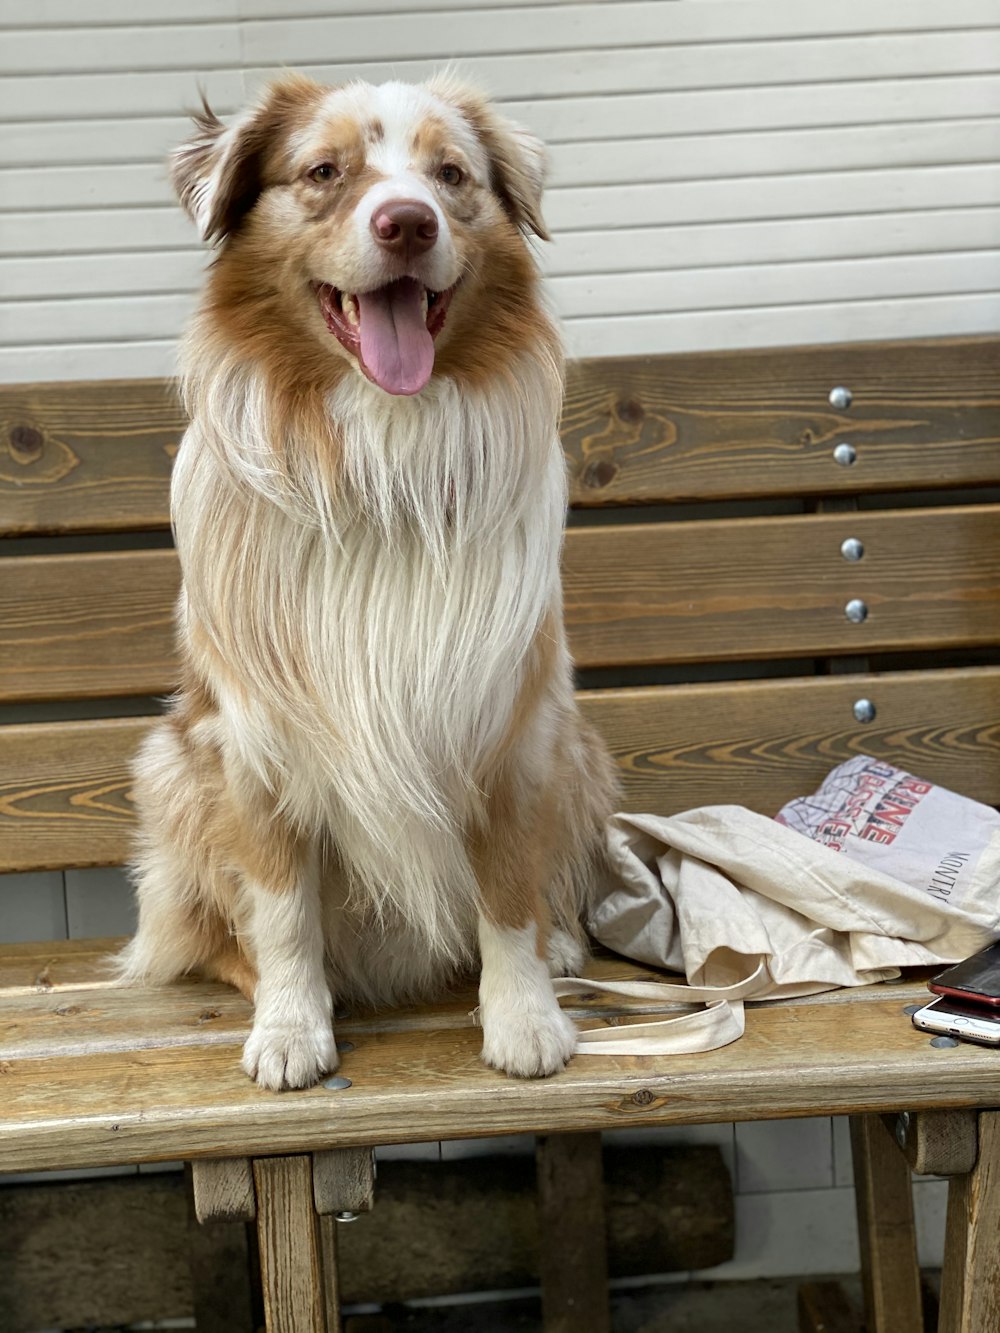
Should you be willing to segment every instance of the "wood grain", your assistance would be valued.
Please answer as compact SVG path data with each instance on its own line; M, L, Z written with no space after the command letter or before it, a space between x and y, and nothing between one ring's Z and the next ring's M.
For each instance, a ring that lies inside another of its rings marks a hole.
M325 1215L341 1212L357 1213L370 1211L374 1204L375 1180L375 1163L372 1151L367 1149L335 1149L313 1153L313 1178L314 1206L318 1214Z
M0 729L0 869L116 865L127 859L134 830L129 764L152 720L146 717L52 724L11 725Z
M996 383L997 338L968 338L663 356L592 359L576 362L569 369L562 428L574 506L590 506L994 484L999 481L1000 399ZM0 386L0 535L167 528L169 468L186 423L173 386L164 379ZM851 387L855 399L849 412L830 408L828 393L836 384ZM853 467L839 467L832 451L843 440L854 444L859 458Z
M1000 507L970 506L935 510L833 514L571 529L567 534L563 571L566 620L574 659L580 667L736 660L771 657L844 654L1000 642ZM843 540L854 537L864 543L864 559L852 564L840 554ZM860 625L848 621L844 607L852 599L862 599L869 611Z
M576 505L652 503L773 495L832 494L996 483L1000 478L1000 397L996 377L996 338L864 344L582 361L570 367L561 432L568 459ZM854 397L849 411L832 409L827 395L834 386L850 387ZM859 456L853 467L840 467L832 456L840 442L853 443Z
M1000 1230L1000 1111L990 1110L978 1115L979 1154L975 1167L968 1175L953 1177L949 1187L938 1333L975 1333L1000 1327L1000 1247L996 1244Z
M4 560L0 604L0 700L68 699L156 693L172 689L177 672L174 648L174 606L179 586L179 567L173 550L57 556L16 557Z
M565 613L571 649L579 667L681 663L991 645L1000 642L1000 506L979 505L916 511L852 513L571 529L567 534L564 561ZM173 648L173 610L179 579L176 556L168 550L19 558L6 561L0 601L0 699L20 701L160 693L176 687L177 666ZM848 536L864 543L864 560L847 563L839 549ZM846 619L845 605L860 598L869 610L860 625Z
M902 1149L911 1171L921 1175L953 1176L966 1174L974 1168L978 1149L976 1117L972 1111L927 1111L904 1120L905 1130ZM890 1132L899 1134L899 1125L897 1121L890 1126Z
M0 1065L0 1170L28 1170L151 1161L284 1153L511 1133L544 1133L957 1106L988 1106L1000 1103L1000 1067L988 1050L967 1044L936 1050L910 1023L903 1008L926 993L922 980L749 1008L745 1038L720 1051L658 1059L619 1056L577 1059L561 1074L546 1080L514 1081L486 1068L480 1060L481 1034L471 1018L476 996L472 988L453 997L466 1008L462 1026L393 1028L394 1015L375 1015L363 1026L341 1025L355 1045L342 1062L352 1087L334 1092L322 1086L294 1093L268 1094L249 1081L240 1068L238 1043L102 1051L95 1054L22 1057L14 1050ZM622 977L645 975L645 970L620 961Z
M247 1158L232 1158L219 1160L205 1160L192 1163L191 1183L194 1212L198 1223L246 1221L254 1221L256 1216L256 1204L251 1161Z
M583 713L600 729L620 766L624 789L623 810L667 814L702 804L737 803L771 815L789 799L812 791L835 764L862 753L882 758L988 804L1000 804L1000 669L991 667L579 692ZM130 719L0 727L0 872L119 864L128 858L134 829L128 766L152 719ZM864 696L876 705L876 718L869 724L856 722L852 704Z
M542 1291L543 1320L546 1333L611 1333L608 1281L608 1262L601 1134L595 1133L540 1135L536 1141L537 1184L539 1223L539 1268Z
M852 1115L850 1127L867 1333L914 1333L922 1328L922 1304L910 1170L893 1137L880 1115Z
M3 386L0 390L0 532L9 535L152 529L167 528L170 469L186 423L174 386L162 379Z
M253 1164L257 1203L257 1228L267 1333L325 1333L323 1282L317 1220L312 1204L311 1160L307 1155L255 1159Z

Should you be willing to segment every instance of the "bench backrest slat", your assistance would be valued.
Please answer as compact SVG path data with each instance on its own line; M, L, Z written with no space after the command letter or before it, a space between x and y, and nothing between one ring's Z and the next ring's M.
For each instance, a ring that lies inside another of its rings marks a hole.
M572 504L582 507L725 499L969 486L996 482L1000 411L996 339L966 338L910 343L868 344L582 361L570 366L562 433L570 471ZM185 426L175 388L163 380L0 386L0 536L167 529L169 468ZM851 388L854 402L848 411L830 406L829 391L840 384ZM833 458L837 443L852 443L859 455L854 466L842 466Z
M579 667L628 666L983 646L1000 643L1000 505L918 510L585 527L568 531L564 558L565 604L571 647ZM172 619L180 572L172 550L18 557L5 561L0 598L0 701L106 697L170 692L177 685ZM840 547L849 537L864 543L863 561L846 562ZM860 624L848 620L844 608L851 598L864 601L869 615Z
M989 804L1000 804L1000 666L856 676L583 691L578 695L586 715L605 735L620 762L627 809L668 814L702 804L738 803L768 814L796 795L807 793L832 765L860 753L888 759ZM0 871L117 864L127 859L134 831L130 800L129 761L152 719L138 718L0 727ZM875 705L875 718L867 724L857 720L852 709L862 695Z

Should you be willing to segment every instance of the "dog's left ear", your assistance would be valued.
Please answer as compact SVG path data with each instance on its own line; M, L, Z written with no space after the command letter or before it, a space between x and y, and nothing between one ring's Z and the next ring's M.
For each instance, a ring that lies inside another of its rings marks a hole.
M529 130L499 114L479 91L440 75L428 84L430 91L459 110L470 124L485 148L490 164L492 186L514 224L524 233L532 232L543 240L550 239L541 211L541 202L547 169L547 154L543 142Z

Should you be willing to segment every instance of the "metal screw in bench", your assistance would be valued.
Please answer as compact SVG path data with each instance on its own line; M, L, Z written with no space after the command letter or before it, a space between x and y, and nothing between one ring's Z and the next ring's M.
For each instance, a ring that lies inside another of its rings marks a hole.
M833 452L833 456L836 463L841 466L845 467L853 465L857 457L857 452L853 445L846 442L842 442L836 446Z
M323 1081L323 1087L330 1090L341 1090L349 1088L353 1085L351 1080L341 1076L337 1076Z
M904 1111L897 1115L895 1127L895 1138L900 1148L905 1148L907 1140L911 1119L910 1113Z
M874 720L877 711L874 703L865 697L856 701L853 706L853 714L856 720L861 723L868 723Z
M854 598L847 603L844 609L846 618L853 623L861 623L866 620L868 613L868 609L866 603L860 599Z
M344 1223L350 1223L358 1220L358 1214L350 1211L341 1211L334 1214L336 1221Z
M845 410L851 407L853 396L851 390L844 386L837 386L830 390L828 398L829 403L835 408L839 410Z
M844 540L841 545L840 550L843 558L851 562L856 562L862 560L864 553L864 546L860 539L851 537Z

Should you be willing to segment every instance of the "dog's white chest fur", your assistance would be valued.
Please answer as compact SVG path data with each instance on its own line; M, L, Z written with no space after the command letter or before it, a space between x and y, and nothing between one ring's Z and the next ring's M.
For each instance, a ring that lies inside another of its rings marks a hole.
M549 379L527 370L522 381L481 401L459 395L448 381L422 399L391 400L357 376L338 391L330 405L342 444L338 486L321 485L307 454L296 459L293 440L284 446L288 469L248 471L253 488L235 489L208 432L192 431L178 458L174 496L179 550L204 550L209 525L218 559L185 562L186 602L183 619L192 651L208 670L240 754L279 795L282 808L302 827L327 827L354 883L376 902L389 902L449 953L458 943L440 937L446 920L459 924L462 912L439 913L437 905L476 896L461 834L481 802L480 778L503 744L524 681L530 649L546 617L559 608L558 563L565 492L564 462L554 431ZM229 437L238 436L245 456L254 454L252 385L234 394ZM206 635L213 651L198 653Z

